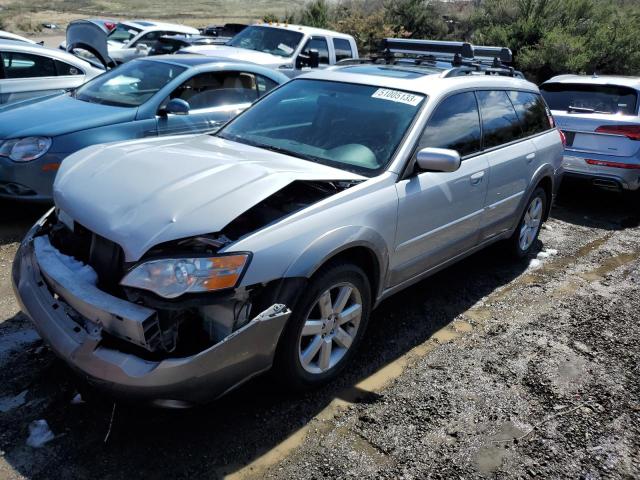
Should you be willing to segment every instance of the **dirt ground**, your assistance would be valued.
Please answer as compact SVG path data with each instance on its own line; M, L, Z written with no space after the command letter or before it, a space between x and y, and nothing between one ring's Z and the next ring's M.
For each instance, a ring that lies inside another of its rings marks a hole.
M566 185L540 240L538 258L513 263L498 245L480 253L393 297L377 309L354 365L337 383L303 396L273 390L267 376L206 407L182 411L153 410L101 401L76 404L77 380L41 343L19 311L10 291L9 270L18 239L44 209L0 202L0 478L221 478L483 478L640 478L640 198L592 190L584 185ZM39 449L26 445L30 422L44 418L56 437Z

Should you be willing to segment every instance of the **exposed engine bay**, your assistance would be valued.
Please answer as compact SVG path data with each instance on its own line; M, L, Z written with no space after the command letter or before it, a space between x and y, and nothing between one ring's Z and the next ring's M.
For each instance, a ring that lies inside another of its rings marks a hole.
M78 223L52 215L42 229L63 263L76 268L89 278L94 278L95 287L112 296L155 311L155 316L146 319L142 341L135 341L116 323L102 325L102 344L150 360L182 357L192 355L220 342L245 325L259 312L273 303L273 298L266 298L270 285L230 288L208 293L189 293L174 299L163 298L149 291L122 286L120 282L124 275L137 264L151 258L173 258L183 256L214 256L219 250L242 237L274 223L358 183L354 181L343 182L319 181L294 181L279 191L256 204L226 226L218 233L206 234L159 244L148 251L139 262L126 262L122 248L117 244L89 230ZM95 319L77 318L82 327L94 326Z

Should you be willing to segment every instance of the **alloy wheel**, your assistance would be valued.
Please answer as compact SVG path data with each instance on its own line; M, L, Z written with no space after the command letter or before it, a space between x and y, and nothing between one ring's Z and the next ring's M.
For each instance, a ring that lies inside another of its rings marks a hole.
M335 285L324 291L314 303L308 312L299 339L299 357L300 363L304 370L313 374L321 374L335 367L344 357L356 338L362 317L362 297L360 292L352 283L344 282Z
M519 246L523 252L527 251L531 246L539 230L542 221L543 205L543 200L537 196L532 200L527 209L522 222L519 235Z

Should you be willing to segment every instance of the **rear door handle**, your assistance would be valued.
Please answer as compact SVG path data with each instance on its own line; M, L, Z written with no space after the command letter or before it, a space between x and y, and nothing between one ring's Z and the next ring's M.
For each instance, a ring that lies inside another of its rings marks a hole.
M481 182L483 178L485 173L484 171L480 171L475 173L470 176L470 181L472 185L476 185L480 183Z
M529 164L530 163L535 159L536 155L535 153L531 153L526 156L526 159Z

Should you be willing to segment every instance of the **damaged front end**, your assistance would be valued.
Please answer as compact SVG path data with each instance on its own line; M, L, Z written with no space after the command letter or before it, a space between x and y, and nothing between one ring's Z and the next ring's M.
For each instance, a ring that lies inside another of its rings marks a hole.
M151 292L120 285L119 281L130 266L125 263L118 246L76 224L72 229L52 212L35 226L22 243L13 266L14 289L24 311L33 321L40 334L58 355L93 383L114 393L134 399L152 401L159 405L172 406L204 402L220 396L249 378L270 368L278 340L291 311L283 304L272 304L267 309L259 290L229 288L206 294L193 293L178 299L161 298ZM224 240L205 236L190 240L182 245L185 251L207 255L216 253Z

